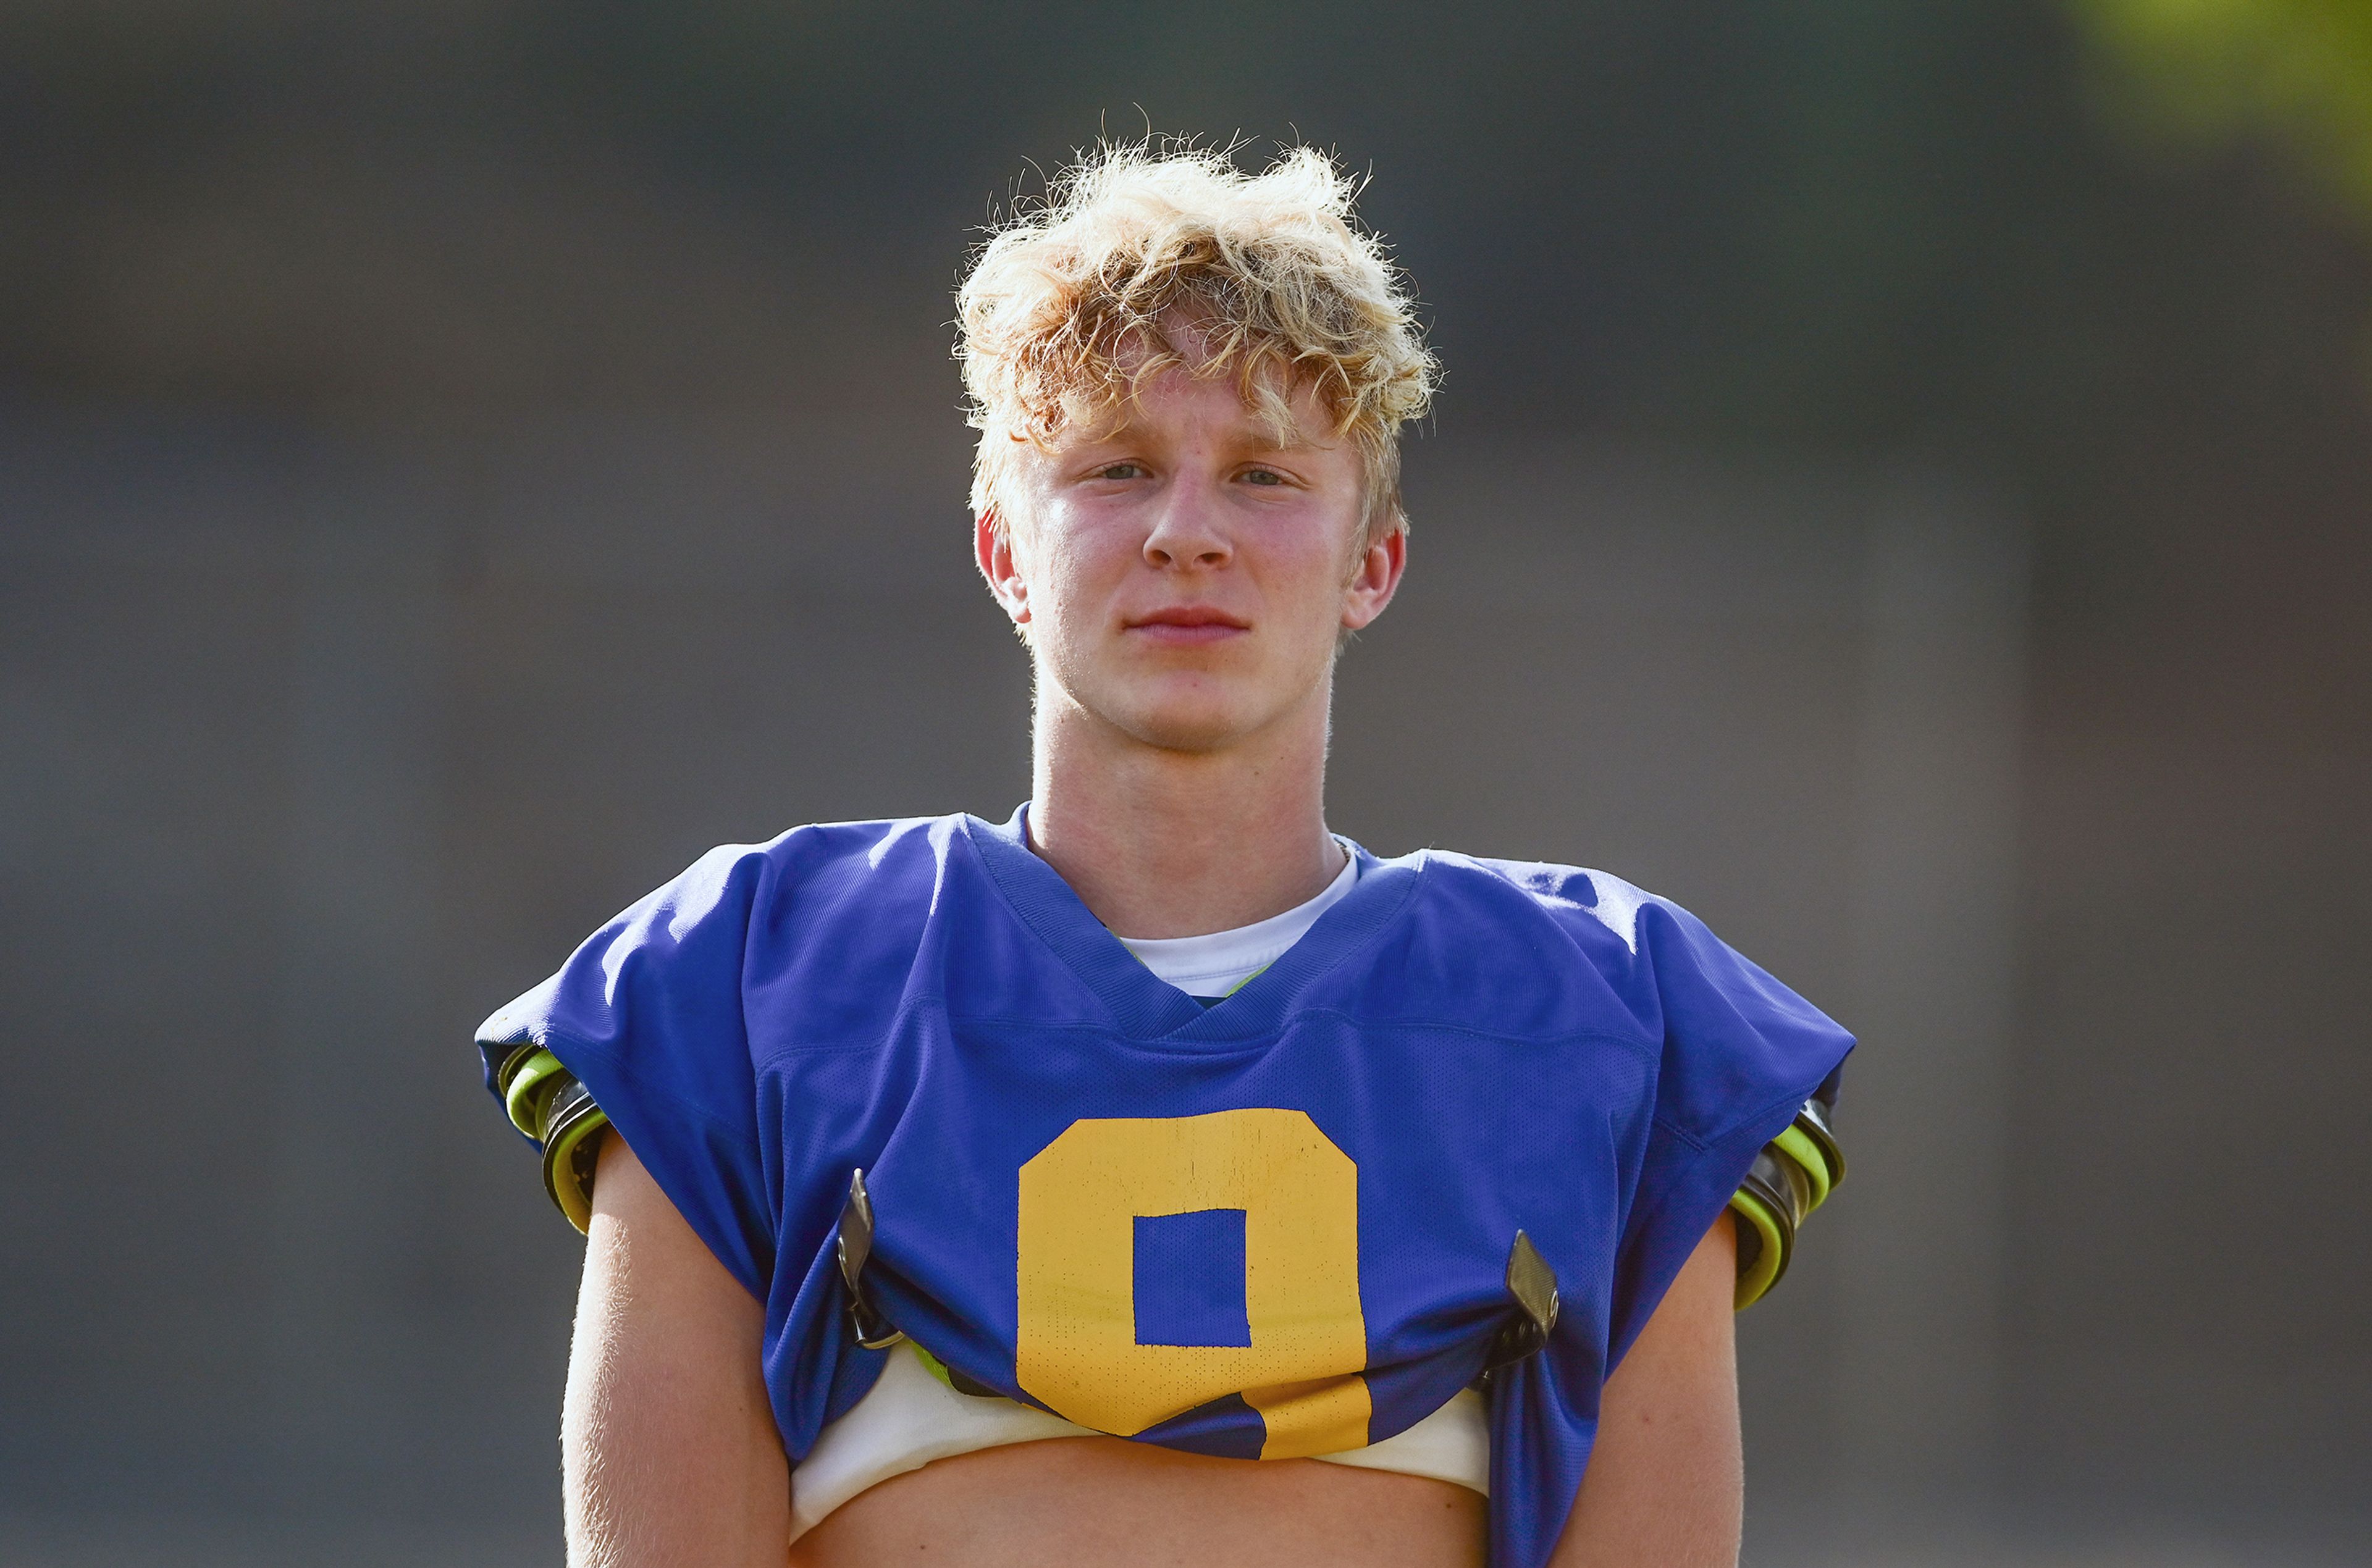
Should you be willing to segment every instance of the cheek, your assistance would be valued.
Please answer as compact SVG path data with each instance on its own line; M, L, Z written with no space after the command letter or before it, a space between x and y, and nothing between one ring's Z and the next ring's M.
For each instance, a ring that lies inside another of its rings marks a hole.
M1269 552L1270 580L1297 605L1307 607L1313 617L1321 615L1330 621L1340 613L1345 591L1352 578L1356 561L1340 528L1325 518L1323 525L1296 531L1289 540L1280 540Z
M1126 573L1130 554L1093 528L1056 527L1044 528L1037 538L1028 573L1034 615L1043 630L1050 622L1080 631L1102 614L1115 586Z

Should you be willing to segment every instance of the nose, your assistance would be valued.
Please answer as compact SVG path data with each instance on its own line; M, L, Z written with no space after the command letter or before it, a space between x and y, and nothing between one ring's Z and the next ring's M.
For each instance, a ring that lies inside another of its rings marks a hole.
M1158 569L1194 567L1212 569L1225 565L1232 557L1232 547L1221 520L1221 500L1208 481L1198 476L1180 475L1165 487L1144 544L1145 560Z

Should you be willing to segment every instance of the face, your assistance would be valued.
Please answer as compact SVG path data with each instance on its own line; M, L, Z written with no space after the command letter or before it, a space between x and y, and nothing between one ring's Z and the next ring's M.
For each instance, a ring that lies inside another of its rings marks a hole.
M1305 436L1282 447L1240 399L1231 377L1200 381L1175 368L1144 387L1134 419L1119 430L1069 433L1050 452L1022 445L1009 493L1018 504L1002 529L982 517L975 539L983 573L1033 650L1043 703L1067 703L1084 718L1150 747L1191 752L1222 751L1297 721L1323 727L1339 633L1367 626L1389 602L1405 560L1402 534L1362 549L1363 466L1355 446ZM1306 392L1295 407L1301 430L1323 432L1327 422Z

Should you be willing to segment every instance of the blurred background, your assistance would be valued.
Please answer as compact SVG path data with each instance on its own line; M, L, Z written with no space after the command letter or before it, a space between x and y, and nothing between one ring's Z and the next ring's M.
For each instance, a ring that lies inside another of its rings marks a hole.
M1601 865L1678 899L1862 1035L1842 1116L1855 1172L1777 1295L1743 1318L1751 1563L2277 1564L2362 1562L2372 1442L2366 1122L2372 1097L2372 8L2359 0L1588 0L1556 7L1390 3L935 6L518 0L8 0L0 6L0 1561L14 1564L556 1564L556 1419L579 1248L478 1078L470 1030L608 916L707 847L817 819L969 809L1000 819L1027 790L1025 660L970 570L949 294L983 225L1099 134L1316 142L1372 179L1363 208L1417 280L1448 373L1436 416L1409 444L1414 564L1402 600L1342 667L1333 822L1384 854L1428 843Z

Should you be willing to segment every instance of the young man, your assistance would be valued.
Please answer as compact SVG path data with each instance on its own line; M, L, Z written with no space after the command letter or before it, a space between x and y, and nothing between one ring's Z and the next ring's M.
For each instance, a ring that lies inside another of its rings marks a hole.
M1103 155L988 248L961 293L964 366L981 436L974 499L978 565L1027 645L1037 673L1032 799L1002 826L968 817L814 827L715 853L620 917L481 1032L489 1082L545 1155L547 1185L590 1239L563 1426L572 1564L1735 1564L1742 1491L1730 1314L1777 1277L1799 1220L1843 1174L1824 1117L1848 1037L1680 910L1603 874L1428 852L1384 862L1327 830L1321 794L1337 645L1383 613L1406 565L1396 433L1425 406L1432 370L1402 292L1327 160L1305 149L1253 178L1210 156Z

